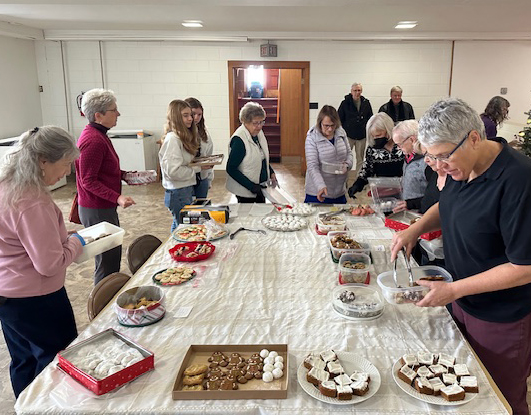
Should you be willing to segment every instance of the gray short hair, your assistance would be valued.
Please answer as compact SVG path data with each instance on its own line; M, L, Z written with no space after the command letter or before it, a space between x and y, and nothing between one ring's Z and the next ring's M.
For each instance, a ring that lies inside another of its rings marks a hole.
M482 139L486 139L484 124L476 111L468 104L461 99L453 98L446 98L435 103L424 113L419 122L419 130L418 139L424 147L428 147L443 143L451 143L456 144L460 142L466 134L473 130L477 131Z
M95 115L98 111L103 114L108 110L110 106L116 102L116 98L113 91L104 89L97 88L88 91L84 93L82 99L81 108L83 113L90 122L95 122Z
M413 136L417 139L418 133L419 125L416 120L406 120L398 123L393 129L392 134L393 138L396 134L400 140L403 141L407 138Z
M251 123L255 117L260 117L264 119L266 118L266 113L263 107L259 104L255 102L251 101L243 106L240 111L239 115L239 119L242 124Z
M377 129L386 131L387 138L390 139L392 138L392 132L394 125L393 120L386 113L380 112L371 117L367 123L366 127L367 145L372 147L374 144L374 136L372 132L373 130Z
M72 136L62 128L54 126L42 126L28 131L22 134L13 148L6 156L4 165L0 171L0 181L3 189L1 202L5 207L14 208L24 195L29 191L34 191L37 195L48 193L47 186L44 182L40 165L41 159L54 163L64 158L74 161L79 155L79 151Z
M391 88L390 93L391 95L394 92L398 92L403 93L403 91L401 87L397 85L396 85Z
M355 87L356 86L358 86L363 87L361 83L356 82L351 85L351 89Z

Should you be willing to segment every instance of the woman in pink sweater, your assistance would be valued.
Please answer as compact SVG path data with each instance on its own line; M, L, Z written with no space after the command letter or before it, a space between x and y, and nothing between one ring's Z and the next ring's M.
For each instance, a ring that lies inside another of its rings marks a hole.
M77 234L68 234L61 212L52 199L47 187L54 184L71 171L71 164L79 153L71 136L60 127L44 126L24 133L14 148L7 157L6 163L0 172L0 319L4 336L11 356L10 374L13 389L16 396L53 360L57 352L65 348L77 335L73 311L64 286L66 269L81 252L85 241Z

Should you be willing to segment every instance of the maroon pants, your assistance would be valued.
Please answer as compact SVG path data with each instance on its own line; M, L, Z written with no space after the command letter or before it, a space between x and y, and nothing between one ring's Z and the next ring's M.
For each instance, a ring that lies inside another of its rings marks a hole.
M507 323L499 323L484 321L471 316L463 310L454 301L453 306L453 314L458 326L477 354L512 408L515 415L529 415L529 409L526 401L527 389L527 379L531 372L531 314L515 322Z

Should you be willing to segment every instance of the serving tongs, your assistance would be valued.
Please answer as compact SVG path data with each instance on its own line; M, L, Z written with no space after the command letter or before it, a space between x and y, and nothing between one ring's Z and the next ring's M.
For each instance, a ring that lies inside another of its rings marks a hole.
M232 240L238 232L242 231L246 231L257 232L265 235L267 233L263 230L259 229L250 229L243 227L241 227L235 231L231 234L230 233L229 239L231 239Z
M344 212L348 212L350 210L347 208L343 208L341 209L336 211L332 211L325 214L321 216L321 220L327 220L332 217Z
M407 272L408 270L409 286L411 287L415 286L412 272L409 260L407 256L406 251L404 247L402 247L401 250L404 256L404 259L406 264ZM393 268L393 279L396 287L399 288L403 288L398 284L397 277L397 262L398 254L394 261Z

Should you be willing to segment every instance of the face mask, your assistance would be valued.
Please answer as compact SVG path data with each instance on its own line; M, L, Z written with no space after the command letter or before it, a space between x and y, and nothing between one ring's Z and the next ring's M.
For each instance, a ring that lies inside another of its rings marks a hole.
M374 145L373 147L377 149L380 149L384 147L388 140L386 137L383 137L379 138L375 138L374 141Z

